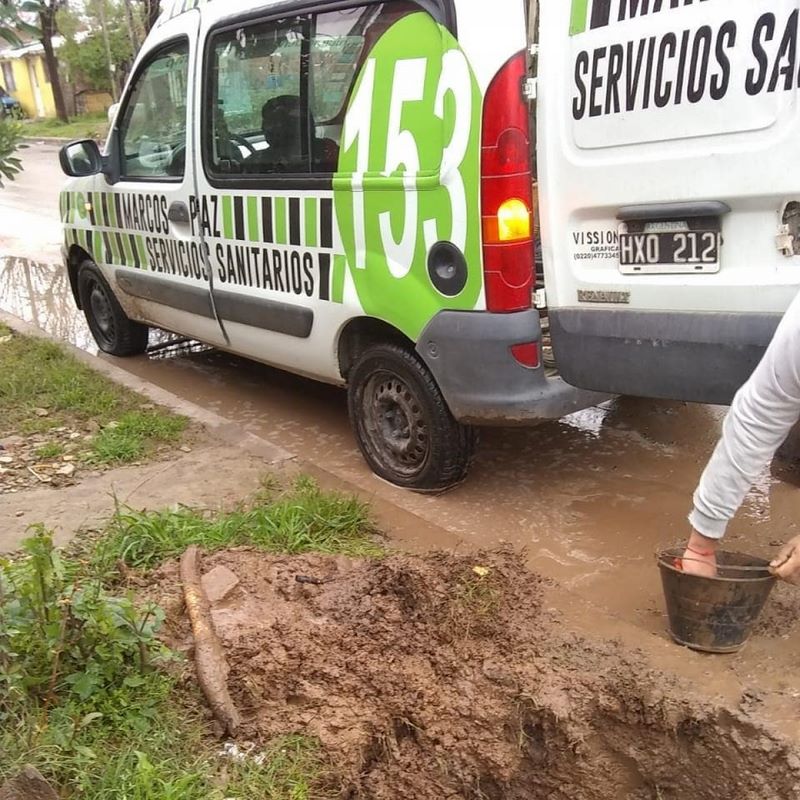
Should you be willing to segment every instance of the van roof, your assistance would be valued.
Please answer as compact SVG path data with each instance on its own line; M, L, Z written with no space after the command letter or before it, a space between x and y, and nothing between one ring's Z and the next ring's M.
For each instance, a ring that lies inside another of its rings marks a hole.
M156 25L156 28L171 20L195 9L199 10L208 21L209 17L212 24L218 20L225 19L240 13L250 12L262 8L270 8L284 6L292 10L296 5L296 0L233 0L172 0L161 0L161 14ZM454 8L457 0L413 0L423 8L433 9L438 7L450 22L454 22ZM340 0L318 0L315 5L322 6L328 3L335 5Z

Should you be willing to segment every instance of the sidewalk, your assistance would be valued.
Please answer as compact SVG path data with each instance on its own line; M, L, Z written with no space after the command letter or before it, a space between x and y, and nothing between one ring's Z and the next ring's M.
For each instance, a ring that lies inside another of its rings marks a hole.
M26 537L31 525L43 524L54 531L56 543L62 546L82 530L91 529L110 516L117 504L138 509L156 509L180 504L206 508L230 507L255 492L266 474L291 469L294 458L292 454L216 414L133 376L111 363L59 342L72 356L115 382L141 394L152 402L187 417L199 426L200 433L191 447L179 448L169 460L116 469L89 477L76 485L56 489L47 487L5 495L0 510L0 552L13 552ZM48 339L40 330L0 311L0 321L21 334Z

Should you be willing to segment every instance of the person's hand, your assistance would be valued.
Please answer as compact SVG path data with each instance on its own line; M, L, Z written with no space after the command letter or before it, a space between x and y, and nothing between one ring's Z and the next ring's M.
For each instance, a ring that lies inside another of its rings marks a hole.
M791 584L800 586L800 537L796 537L781 549L776 559L772 561L770 568L771 572L779 578Z
M718 540L710 539L693 530L682 559L682 569L685 573L702 577L713 578L717 576L717 565L716 552L719 544Z

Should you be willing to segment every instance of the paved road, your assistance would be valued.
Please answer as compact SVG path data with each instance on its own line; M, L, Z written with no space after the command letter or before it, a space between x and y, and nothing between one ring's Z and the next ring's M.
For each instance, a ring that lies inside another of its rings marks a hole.
M527 547L531 565L592 604L631 624L659 643L665 640L659 580L653 557L658 547L680 540L687 530L685 519L694 485L718 435L721 409L623 398L602 409L591 409L558 422L524 430L486 430L474 472L465 486L441 498L422 497L387 486L369 473L355 448L347 420L344 394L338 391L215 351L188 350L165 357L144 357L123 362L126 368L180 395L185 395L272 439L318 469L342 479L376 501L383 516L411 545L460 542L463 547L492 546L504 541ZM57 213L56 191L60 181L54 147L35 147L25 153L26 175L0 197L0 269L0 306L86 348L92 347L84 324L72 307L62 271L52 263L58 240L52 236ZM736 549L769 554L774 543L796 534L800 499L795 489L795 472L778 467L758 484L733 528L729 543ZM757 639L734 664L740 679L771 672L779 683L800 648L800 593L779 595L782 624ZM706 662L677 649L678 659L704 670ZM791 714L800 718L800 705L795 701ZM12 256L36 256L36 263Z

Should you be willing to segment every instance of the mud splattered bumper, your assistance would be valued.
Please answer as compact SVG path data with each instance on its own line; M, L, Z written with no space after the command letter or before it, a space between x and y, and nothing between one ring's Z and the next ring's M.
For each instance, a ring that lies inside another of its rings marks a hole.
M447 311L441 312L432 319L419 338L416 349L435 377L454 416L462 422L484 425L523 425L554 419L608 400L609 395L581 390L569 385L559 377L548 377L542 364L533 369L523 366L512 355L511 346L535 342L541 346L542 332L538 310L530 310L511 314Z

